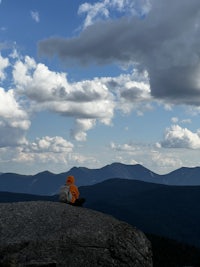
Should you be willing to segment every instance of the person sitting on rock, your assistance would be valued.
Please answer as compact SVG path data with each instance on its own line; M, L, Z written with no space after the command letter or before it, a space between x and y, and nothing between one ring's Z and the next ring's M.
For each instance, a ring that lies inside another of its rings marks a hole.
M62 202L72 205L77 206L82 206L82 205L85 201L85 199L83 198L79 198L80 193L79 192L78 188L75 184L75 180L74 176L71 175L67 177L66 183L63 187L62 185L59 196L59 201Z

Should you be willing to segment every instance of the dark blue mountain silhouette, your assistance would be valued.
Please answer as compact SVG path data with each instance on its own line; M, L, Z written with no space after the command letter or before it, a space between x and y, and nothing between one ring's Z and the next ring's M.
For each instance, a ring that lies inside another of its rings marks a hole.
M200 247L200 186L171 186L149 183L138 181L119 179L111 179L98 184L80 188L81 193L87 200L84 207L86 207L110 214L121 220L124 220L145 232L167 237L173 239Z
M35 175L22 175L11 173L5 173L0 176L0 191L14 192L19 193L33 194L46 195L56 194L56 189L58 188L58 184L62 184L62 180L64 180L64 174L63 176L59 174L58 175L45 171L46 172L39 173Z
M4 173L0 175L0 191L24 193L42 195L52 195L56 194L59 190L60 186L65 183L66 177L69 175L74 175L76 179L76 184L79 186L92 185L103 181L112 178L119 178L126 179L137 180L160 184L177 185L200 185L200 167L192 168L181 168L177 170L165 175L161 175L157 174L138 164L136 165L128 165L120 163L114 163L98 169L91 169L83 167L74 167L67 172L56 174L47 171L39 173L35 175L22 175L11 173Z
M200 185L200 167L195 167L191 168L187 167L183 167L167 174L162 176L162 184L177 185Z

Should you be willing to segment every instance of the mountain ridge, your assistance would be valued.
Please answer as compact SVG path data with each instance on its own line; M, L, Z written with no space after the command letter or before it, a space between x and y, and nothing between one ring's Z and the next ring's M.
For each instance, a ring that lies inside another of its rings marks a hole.
M160 175L155 173L140 164L130 165L116 162L97 169L91 169L84 167L72 167L69 171L58 174L53 173L48 171L44 171L35 175L23 175L11 173L4 173L0 175L0 191L4 191L13 192L44 195L53 195L58 193L60 186L64 184L67 176L71 175L75 176L77 186L84 186L91 185L113 178L118 178L134 180L138 180L151 183L171 185L186 186L196 186L200 185L200 167L191 168L183 167L174 171L164 175Z
M87 200L85 204L87 208L95 209L102 212L109 214L119 219L127 222L139 228L144 232L163 236L177 240L181 242L190 244L200 247L200 231L199 227L200 221L200 186L177 186L148 183L141 181L121 179L110 179L101 183L86 187L81 187L80 192Z

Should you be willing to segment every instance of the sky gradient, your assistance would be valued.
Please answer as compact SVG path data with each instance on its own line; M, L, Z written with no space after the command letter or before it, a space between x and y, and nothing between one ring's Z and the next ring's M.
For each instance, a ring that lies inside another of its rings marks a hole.
M140 164L159 174L167 173L183 166L190 167L200 166L200 17L200 0L104 0L100 1L60 0L0 0L0 172L16 172L22 174L33 174L46 170L56 173L64 172L75 166L82 166L90 168L99 168L113 162L121 162L127 164Z

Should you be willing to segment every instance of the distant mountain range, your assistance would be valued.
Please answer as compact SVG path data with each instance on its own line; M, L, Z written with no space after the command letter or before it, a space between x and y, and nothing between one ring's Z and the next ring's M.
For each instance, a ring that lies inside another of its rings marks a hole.
M79 188L81 195L86 198L85 207L100 211L105 213L110 214L119 219L125 221L142 230L143 232L167 237L185 243L194 245L200 247L200 186L171 186L149 183L140 181L115 178L117 179L110 179L100 183L89 186L83 186ZM40 196L2 192L0 192L0 202L9 202L39 200L43 200L58 201L58 195L50 196Z
M200 167L190 168L183 167L168 174L162 175L157 174L153 172L139 164L135 165L128 165L120 163L114 163L98 169L90 169L83 167L74 167L67 172L58 174L54 174L47 171L39 173L35 175L23 175L12 173L4 173L0 175L0 191L4 191L11 192L31 194L42 195L53 195L58 193L60 186L65 183L66 177L69 175L74 175L76 180L76 184L79 186L93 185L100 182L113 178L119 178L126 179L143 181L151 183L170 185L176 185L180 186L187 185L194 186L200 185Z

